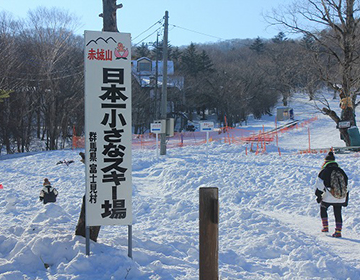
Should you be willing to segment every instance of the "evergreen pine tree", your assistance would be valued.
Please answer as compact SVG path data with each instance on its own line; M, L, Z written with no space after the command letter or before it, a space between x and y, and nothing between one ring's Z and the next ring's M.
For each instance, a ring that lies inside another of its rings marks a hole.
M265 46L263 42L260 38L261 37L257 37L254 42L249 48L253 51L254 51L258 54L263 53L265 48Z

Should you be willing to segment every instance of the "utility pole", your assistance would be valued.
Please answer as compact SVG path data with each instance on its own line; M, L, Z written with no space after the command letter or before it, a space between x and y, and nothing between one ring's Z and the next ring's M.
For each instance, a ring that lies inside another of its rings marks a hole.
M159 52L159 45L158 41L159 33L157 33L156 50L156 63L155 70L156 68L155 75L155 119L158 119L158 70Z
M168 49L168 11L166 11L165 14L164 39L163 37L163 78L162 89L161 110L161 119L166 121L167 117L167 71ZM162 133L161 135L160 148L160 155L166 155L166 133Z

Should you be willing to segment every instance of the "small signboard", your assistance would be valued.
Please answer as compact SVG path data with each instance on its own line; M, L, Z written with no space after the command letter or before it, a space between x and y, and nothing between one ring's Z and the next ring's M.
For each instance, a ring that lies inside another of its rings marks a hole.
M163 120L159 120L161 121L154 121L154 123L151 123L150 126L150 130L152 133L156 133L160 134L161 133L165 133L165 121Z
M350 126L350 121L341 121L340 123L339 121L338 127L341 128L349 128Z
M201 122L200 125L200 131L203 132L209 132L214 130L214 123L212 122Z
M162 129L161 123L151 123L151 132L154 133L161 133L161 127Z
M156 134L156 151L157 159L159 155L158 148L158 135L164 133L166 133L166 120L155 120L153 124L152 122L150 125L150 128L151 132Z
M214 130L214 123L212 122L201 122L200 125L200 131L202 132L206 132L206 140L207 151L206 153L208 157L208 147L209 137L209 133Z

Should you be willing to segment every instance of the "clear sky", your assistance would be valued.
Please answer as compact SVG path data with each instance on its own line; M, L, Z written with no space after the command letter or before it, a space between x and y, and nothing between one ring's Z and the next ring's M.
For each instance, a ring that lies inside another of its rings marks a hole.
M294 0L223 0L219 1L211 0L118 0L117 4L122 3L124 8L118 10L117 15L118 28L120 32L132 33L133 43L150 42L156 41L156 31L161 25L156 23L164 17L165 11L169 11L169 40L171 45L176 46L188 45L192 42L197 43L218 42L219 40L255 38L273 38L280 30L274 27L269 27L262 15L283 4L290 4ZM47 0L0 0L0 11L10 12L15 18L26 19L28 11L40 6L49 7L57 7L67 11L79 17L81 24L76 32L82 35L84 30L102 30L102 19L98 16L102 11L102 0L61 0L57 1Z

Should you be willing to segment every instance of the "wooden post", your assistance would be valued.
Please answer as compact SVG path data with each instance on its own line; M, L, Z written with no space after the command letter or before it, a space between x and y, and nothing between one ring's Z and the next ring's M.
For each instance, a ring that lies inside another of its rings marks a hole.
M199 196L200 207L199 220L200 233L199 234L199 280L218 280L218 231L219 213L218 192L218 188L209 188L205 187L200 189Z
M117 26L117 22L116 13L117 9L121 8L124 6L121 4L117 5L115 0L103 0L103 12L98 16L103 17L103 31L114 32L119 32Z

